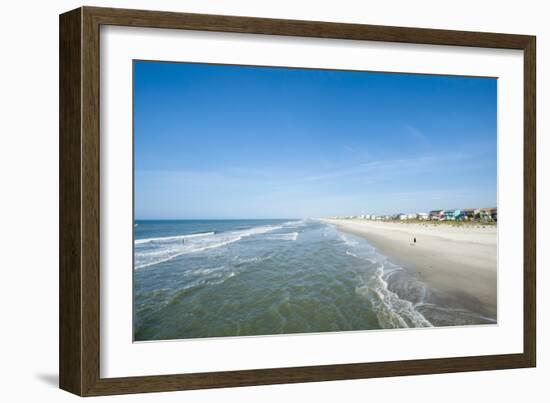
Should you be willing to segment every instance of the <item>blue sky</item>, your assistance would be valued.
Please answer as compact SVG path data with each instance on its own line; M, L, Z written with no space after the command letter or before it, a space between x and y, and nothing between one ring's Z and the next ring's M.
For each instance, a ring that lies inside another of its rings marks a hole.
M190 218L291 218L370 213L381 214L496 205L496 79L405 74L398 74L134 61L135 215L137 219Z

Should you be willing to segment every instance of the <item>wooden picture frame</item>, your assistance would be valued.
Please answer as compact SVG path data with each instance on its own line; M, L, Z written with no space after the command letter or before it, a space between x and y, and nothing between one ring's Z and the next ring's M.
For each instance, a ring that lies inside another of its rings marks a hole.
M535 278L536 256L536 149L535 123L536 99L535 92L536 42L534 36L366 25L210 15L87 7L82 7L60 15L60 314L60 388L78 395L88 396L286 383L306 382L426 374L532 367L536 364L536 295ZM116 378L100 378L100 278L99 274L100 216L99 78L100 30L101 25L109 25L326 38L524 50L524 244L523 291L524 301L523 354L513 354L301 367Z

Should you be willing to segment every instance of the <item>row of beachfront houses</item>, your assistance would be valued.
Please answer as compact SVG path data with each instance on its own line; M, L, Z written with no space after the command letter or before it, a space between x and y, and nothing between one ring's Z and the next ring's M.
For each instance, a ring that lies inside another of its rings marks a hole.
M428 213L417 213L407 214L401 213L389 215L372 215L368 214L364 215L343 217L336 217L339 218L348 218L374 220L422 220L445 221L465 221L474 220L492 222L497 222L497 207L492 208L470 208L462 209L440 210L433 210Z

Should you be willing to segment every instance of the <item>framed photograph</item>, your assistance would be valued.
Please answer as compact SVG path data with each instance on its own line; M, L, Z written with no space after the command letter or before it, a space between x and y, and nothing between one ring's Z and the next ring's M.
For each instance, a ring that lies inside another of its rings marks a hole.
M534 367L536 362L535 287L536 247L535 36L84 7L60 15L60 388L84 396Z

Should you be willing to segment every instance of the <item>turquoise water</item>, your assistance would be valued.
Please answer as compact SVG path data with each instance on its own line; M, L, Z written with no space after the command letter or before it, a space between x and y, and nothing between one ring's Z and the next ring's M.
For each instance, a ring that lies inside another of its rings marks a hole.
M378 252L364 239L339 232L333 226L317 220L180 220L176 221L136 221L134 248L134 337L135 341L234 336L281 334L485 323L476 313L447 308L434 298L432 290Z

